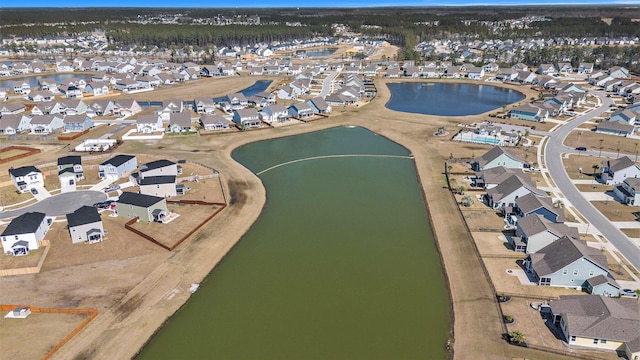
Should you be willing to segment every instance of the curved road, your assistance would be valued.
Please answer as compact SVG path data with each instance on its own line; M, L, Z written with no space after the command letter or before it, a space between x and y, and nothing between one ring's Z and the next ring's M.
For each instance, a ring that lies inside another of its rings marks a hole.
M73 212L84 205L91 206L97 202L105 201L109 197L103 191L81 190L71 192L63 193L49 197L36 203L19 209L0 212L0 219L19 216L27 212L40 212L44 213L48 216L62 216Z
M640 269L640 250L617 228L592 205L577 189L569 177L563 165L562 158L562 153L570 149L563 145L564 140L572 130L588 120L605 112L614 102L605 96L601 92L593 91L596 94L603 100L603 104L598 108L567 123L549 134L549 139L545 145L544 158L549 174L560 191L569 201L586 219L591 225L596 227L608 241L610 241L618 250L636 269Z

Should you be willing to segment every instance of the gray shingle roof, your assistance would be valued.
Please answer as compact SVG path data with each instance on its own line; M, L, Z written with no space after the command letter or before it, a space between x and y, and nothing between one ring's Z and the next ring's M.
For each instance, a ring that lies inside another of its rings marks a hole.
M141 169L144 170L151 170L160 168L168 166L175 165L175 163L171 161L164 159L159 159L161 160L157 160L143 164L141 165Z
M636 166L635 162L632 160L627 156L624 156L617 159L611 160L606 160L602 161L602 165L609 168L610 169L614 172L628 168L634 166Z
M544 208L553 213L557 216L556 222L564 222L565 218L564 210L554 208L551 197L545 196L536 196L532 194L527 194L527 195L520 197L516 199L515 203L522 212L526 214L541 208Z
M36 212L27 212L13 219L4 231L1 236L8 236L24 234L33 233L37 230L39 226L43 221L46 215L44 213Z
M606 258L598 249L588 247L584 242L566 237L562 237L541 249L537 252L530 255L535 272L541 277L551 274L557 271L583 257L587 258L599 266L608 271L608 266Z
M9 169L9 174L14 176L15 177L19 177L24 176L32 172L42 173L41 172L41 171L34 166L24 166L22 167Z
M164 198L160 197L129 192L123 192L119 198L118 203L132 205L146 208L151 206L159 202L164 200Z
M561 223L554 223L548 220L541 215L537 214L530 214L518 220L518 226L527 237L529 237L542 232L547 231L559 237L567 236L575 239L579 239L577 228L568 226Z
M82 156L72 155L68 155L70 156L66 156L58 158L57 163L59 166L62 165L71 165L82 164L81 157Z
M153 185L160 184L175 183L176 177L174 176L154 176L150 177L146 177L142 179L139 180L139 185L143 186L146 185Z
M537 188L536 185L529 181L523 179L516 175L512 175L504 181L495 187L487 190L487 194L492 196L493 202L498 202L506 196L513 193L520 188L523 187L527 188L530 192L538 195L539 196L546 196L546 194Z
M506 151L501 147L495 146L487 152L475 160L481 167L492 161L497 158L503 154L508 156L513 159L524 163L524 161L511 154Z
M103 162L101 165L111 165L117 167L135 158L135 156L129 155L118 155L114 157Z
M81 225L89 224L101 221L101 217L96 208L88 206L82 206L72 213L66 215L69 227L73 227Z

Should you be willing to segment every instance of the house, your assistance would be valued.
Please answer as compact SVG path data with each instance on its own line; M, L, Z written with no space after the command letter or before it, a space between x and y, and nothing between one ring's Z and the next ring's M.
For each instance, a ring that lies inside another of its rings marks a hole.
M79 99L64 99L59 102L61 111L63 113L66 115L71 115L82 114L86 113L88 108L87 104L83 101Z
M603 183L610 185L621 184L626 178L636 178L640 176L640 167L632 160L627 155L614 160L606 160L602 161L600 167L601 171L599 180Z
M278 122L284 122L289 120L290 116L288 110L284 105L278 104L275 104L267 106L259 112L260 118L263 121L267 123Z
M223 106L226 110L237 110L246 108L248 105L248 99L241 93L235 93L233 94L229 94L225 96L222 102Z
M171 114L178 113L183 111L183 104L181 100L174 99L172 100L167 100L163 101L159 111L155 111L163 121L168 121Z
M513 169L523 169L525 161L508 152L501 147L496 146L478 158L474 159L471 164L471 167L476 171L484 171L498 166L502 166Z
M114 101L114 111L113 109L114 114L122 118L134 115L142 111L141 107L137 101L132 99L119 99Z
M192 130L191 117L190 113L186 112L180 112L178 113L174 113L170 114L168 130L170 132L176 133L189 132Z
M258 112L254 109L250 108L244 109L234 110L233 118L233 122L236 124L241 125L243 129L254 127L262 127Z
M230 124L229 120L219 115L206 114L206 115L201 116L200 120L200 124L204 130L208 131L213 130L221 130L228 129Z
M307 102L303 103L299 103L293 104L287 108L290 116L295 118L302 119L312 118L315 114L312 106Z
M316 97L307 101L312 108L315 114L327 114L331 112L332 110L332 106L327 103L322 97Z
M526 180L516 175L513 175L494 188L488 189L485 198L489 206L494 209L501 209L506 210L507 207L513 207L517 199L528 194L532 193L537 196L548 196L544 192L538 189L534 183Z
M64 97L69 99L74 98L79 98L83 97L83 90L79 86L72 84L60 84L62 85L58 85L58 90Z
M84 93L90 95L95 96L108 95L109 93L109 88L107 84L102 82L93 81L89 81L86 85L84 89Z
M549 75L554 76L552 75L557 75L556 69L554 65L550 64L540 64L538 68L537 73L543 75Z
M44 178L42 172L34 166L25 166L17 168L9 168L9 174L14 185L20 193L24 193L29 191L34 188L44 187Z
M99 176L101 179L105 179L109 178L115 180L116 180L122 177L126 174L131 172L137 168L137 157L130 155L118 155L114 157L105 161L99 165Z
M121 217L130 218L134 218L138 217L140 221L153 222L162 222L165 216L169 214L165 198L129 192L123 192L116 202L116 213Z
M528 194L518 198L515 202L514 213L520 217L525 217L534 214L540 215L549 221L555 223L563 223L565 220L564 210L560 207L555 207L552 203L552 199L547 196L540 197L533 194Z
M614 187L614 195L624 204L632 206L640 206L640 178L634 178L628 178L624 179L622 183L619 184Z
M216 109L215 103L211 97L196 97L193 102L193 109L196 113L213 114L215 113L215 109Z
M590 74L592 73L594 68L594 64L592 63L580 63L578 67L577 72L580 74Z
M631 125L627 122L620 120L610 120L606 121L602 121L596 125L596 132L617 135L626 137L633 134L635 130L634 125Z
M1 235L3 250L6 255L21 256L28 255L31 250L37 250L49 229L52 219L48 219L44 213L36 212L27 212L13 219Z
M181 174L181 167L175 163L171 161L164 159L149 162L141 165L141 168L138 173L138 178L143 179L148 177L165 176L171 176L175 177Z
M55 97L53 93L49 91L31 91L27 96L27 100L34 102L41 102L50 101L54 100Z
M139 133L143 133L147 134L160 132L164 132L164 128L162 120L158 115L150 114L144 115L139 115L136 120L136 131Z
M573 68L571 64L572 63L563 62L556 64L557 73L562 73L566 74L568 73L572 73L574 69Z
M586 283L588 279L601 275L609 277L608 265L606 257L601 250L587 246L585 242L566 237L562 237L546 246L534 253L529 254L525 263L526 269L531 271L540 286L572 287L580 290L586 287Z
M510 118L515 119L527 120L531 121L542 122L546 121L548 117L548 112L541 109L541 108L529 103L527 103L510 110L509 114Z
M35 103L31 111L31 115L40 115L59 114L63 114L65 110L65 105L61 102L50 101L46 102Z
M25 81L17 80L18 81L13 81L13 90L16 95L20 94L25 95L30 94L28 93L32 90L31 89L29 82Z
M138 183L140 190L140 194L155 196L160 197L171 197L177 195L176 184L176 176L165 175L167 176L150 176L139 179Z
M84 179L84 175L81 156L73 155L70 155L58 158L57 162L57 166L59 174L62 171L66 169L71 169L72 174L74 174L74 178L79 180Z
M102 241L105 233L101 217L98 211L95 207L87 206L83 206L71 213L66 215L68 226L68 228L72 243L76 244L77 243L86 242L90 244L96 243Z
M627 359L640 359L640 316L637 300L596 295L560 295L558 300L554 300L549 303L553 324L559 327L562 333L564 341L571 347L578 347L619 352L625 354Z
M516 234L515 238L514 244L520 242L526 246L523 250L516 247L516 252L521 250L529 254L535 253L551 243L565 236L574 239L578 240L579 236L577 228L568 226L562 223L555 223L548 220L541 215L537 214L530 214L517 220Z
M276 91L276 94L279 99L290 100L292 100L297 99L297 95L293 88L288 85L283 86L283 87Z
M469 79L476 80L481 80L485 75L485 71L483 67L475 67L471 66L467 68L467 76Z
M68 115L64 117L63 122L64 132L82 132L86 130L90 129L94 127L93 120L88 115L84 114L77 115Z
M529 173L524 173L521 169L517 168L510 168L500 165L476 172L476 176L472 179L474 187L481 187L486 189L490 189L495 187L513 175L519 176L526 180L531 181L531 177Z
M37 134L44 135L53 133L60 129L64 126L62 117L58 115L36 115L32 117L30 123L30 132L33 134Z
M4 116L4 115L11 114L18 114L24 112L26 109L25 105L21 103L8 103L6 104L0 105L0 114Z
M615 66L608 70L608 73L610 77L618 79L629 79L631 78L629 72L629 70L623 67Z
M95 100L88 106L86 111L87 115L91 117L100 116L107 116L113 113L114 109L114 102L110 100Z
M0 119L0 135L12 135L20 133L30 129L30 117L20 114L9 114L7 115L3 115Z

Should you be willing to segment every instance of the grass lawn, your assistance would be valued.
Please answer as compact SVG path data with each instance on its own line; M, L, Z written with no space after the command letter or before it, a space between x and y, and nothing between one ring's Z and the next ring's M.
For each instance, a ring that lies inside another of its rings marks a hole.
M624 234L631 238L640 238L640 229L634 228L630 228L628 229L620 229Z
M610 185L606 185L593 181L593 184L575 184L576 187L579 191L584 192L602 192L613 191L614 186Z

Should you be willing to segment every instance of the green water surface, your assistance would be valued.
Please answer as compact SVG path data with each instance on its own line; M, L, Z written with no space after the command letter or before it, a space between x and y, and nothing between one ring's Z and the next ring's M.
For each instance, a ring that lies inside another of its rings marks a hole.
M448 357L445 347L449 332L449 307L443 275L413 163L406 149L363 128L340 127L323 131L248 144L234 151L233 158L256 173L292 160L329 155L349 154L390 155L398 157L328 157L296 162L274 168L259 175L267 191L267 202L261 216L236 246L202 284L186 305L171 318L139 355L137 359L444 359Z

